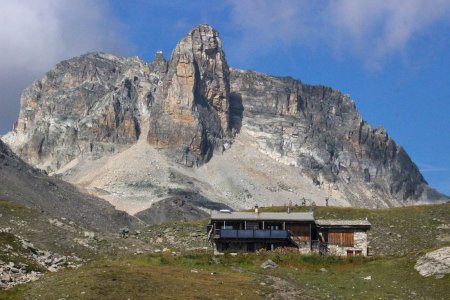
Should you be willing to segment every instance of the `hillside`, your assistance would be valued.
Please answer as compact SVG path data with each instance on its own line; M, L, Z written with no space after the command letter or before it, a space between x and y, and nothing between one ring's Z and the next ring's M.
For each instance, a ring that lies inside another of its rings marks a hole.
M148 209L155 202L180 193L197 194L208 201L219 202L238 209L259 205L280 205L305 198L317 204L324 204L325 198L331 198L332 205L362 207L390 207L449 199L430 187L403 148L390 138L385 129L371 127L358 112L354 101L337 90L319 85L309 85L289 77L277 77L229 67L219 33L208 25L199 25L180 40L168 61L159 51L153 62L147 63L136 57L122 58L102 53L89 53L59 63L41 79L36 81L23 92L19 117L13 131L2 138L25 161L52 174L56 174L95 195L132 214Z
M422 277L414 268L417 259L427 251L450 245L450 204L443 205L407 207L392 209L359 209L328 207L316 207L317 218L354 219L367 217L372 224L369 240L377 255L373 258L342 258L326 256L300 256L296 254L279 255L275 253L226 255L214 258L206 241L205 222L177 222L150 226L126 239L99 237L99 242L90 242L95 246L111 242L110 247L96 247L102 253L77 270L64 270L46 275L38 281L6 291L0 291L0 299L28 299L39 295L47 299L72 298L79 299L105 297L113 299L131 298L152 299L178 299L182 292L185 299L196 299L200 297L207 299L223 298L228 299L320 299L332 298L349 299L356 297L360 299L388 298L399 299L445 299L450 291L449 274L442 278ZM268 259L272 260L280 267L273 269L260 269L260 264ZM281 211L283 207L262 208L262 210ZM4 209L0 212L4 214L8 211ZM306 210L300 207L293 210Z
M64 218L82 225L91 230L106 231L115 231L124 226L128 226L131 228L138 228L143 225L135 218L122 211L118 211L106 201L81 192L74 186L68 183L49 176L44 172L31 167L19 158L0 140L0 200L6 200L12 203L22 205L32 209L34 211L52 218ZM24 220L28 222L31 220Z

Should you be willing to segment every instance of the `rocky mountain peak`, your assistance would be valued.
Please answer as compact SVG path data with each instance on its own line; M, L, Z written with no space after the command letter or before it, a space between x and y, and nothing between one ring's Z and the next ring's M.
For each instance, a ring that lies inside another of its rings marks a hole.
M203 24L196 27L190 32L179 42L174 51L170 63L169 80L171 80L171 85L168 90L168 96L166 99L166 108L170 111L174 101L178 104L183 103L183 105L176 105L182 110L184 105L192 111L196 105L203 105L207 104L217 112L221 122L222 130L228 130L228 122L229 96L230 92L229 81L229 70L222 47L222 43L217 31L207 24ZM181 89L181 94L177 94L180 90L177 88ZM191 78L194 82L189 82Z
M113 55L101 53L89 53L59 63L40 80L36 81L23 91L21 98L21 107L19 117L14 130L3 138L26 162L49 171L55 171L79 156L99 157L106 153L117 152L120 146L135 143L140 137L142 124L148 116L148 110L153 98L152 92L158 84L160 73L151 71L148 65L137 58L120 58Z
M190 165L209 160L214 150L221 147L221 141L227 134L229 130L229 106L230 94L229 69L218 32L208 25L201 25L196 27L185 36L177 45L169 62L168 70L162 86L160 108L154 108L157 113L153 115L148 138L149 142L160 147L170 148L180 156L180 161Z
M177 189L181 187L198 192L207 190L210 196L234 207L250 207L256 204L281 204L304 198L319 204L330 198L330 205L374 206L385 207L446 197L428 186L419 170L402 147L396 144L382 128L374 129L361 117L350 97L334 89L318 85L309 85L290 77L277 77L250 71L229 68L218 32L208 25L198 25L182 38L167 61L162 52L157 52L150 65L138 58L122 58L102 53L90 53L61 62L41 79L29 86L22 94L19 118L14 130L2 138L20 158L33 165L51 172L63 173L71 181L89 185L99 181L99 186L91 186L96 190L107 191L105 199L142 194L142 189L137 188L128 194L131 185L125 182L117 183L116 169L111 176L91 170L91 165L115 157L119 163L127 160L120 173L134 178L144 176L139 180L146 189L145 200L168 196L163 193L167 182ZM191 178L174 183L167 170L163 172L159 166L161 160L169 166L173 163ZM161 157L150 166L144 166L142 162L150 159L146 155L156 156ZM204 168L192 169L183 166L200 166L209 163ZM132 171L128 169L133 158L136 162ZM161 175L151 179L151 174L162 171ZM87 179L78 182L82 172Z
M151 64L150 65L150 69L155 72L158 73L166 73L167 71L168 63L164 56L163 52L160 50L158 50L155 54L154 58Z

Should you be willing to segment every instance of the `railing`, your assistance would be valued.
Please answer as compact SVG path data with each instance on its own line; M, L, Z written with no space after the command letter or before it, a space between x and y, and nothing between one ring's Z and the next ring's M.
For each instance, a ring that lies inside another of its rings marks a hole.
M253 229L255 230L250 229L244 230L224 229L220 229L219 236L221 238L225 238L248 239L287 239L290 237L290 233L286 230L267 230Z

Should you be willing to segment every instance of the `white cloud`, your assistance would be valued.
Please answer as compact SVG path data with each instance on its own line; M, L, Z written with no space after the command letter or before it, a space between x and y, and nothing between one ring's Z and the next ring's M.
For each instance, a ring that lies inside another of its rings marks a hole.
M314 6L311 1L303 0L296 1L288 0L269 1L263 0L231 0L229 3L231 7L231 21L239 33L238 37L240 45L240 51L250 53L257 49L259 53L264 54L265 50L270 51L272 47L280 44L287 45L300 42L304 39L306 34L318 33L312 25L314 19L310 17Z
M363 54L365 59L376 64L383 64L384 59L393 54L400 53L405 49L416 34L419 34L435 22L448 19L450 16L450 2L445 0L426 1L422 0L371 1L367 0L336 0L330 2L325 12L330 32L336 39L342 41L346 40L349 44L357 47L358 54Z
M62 60L90 51L104 51L118 53L124 52L128 45L127 41L121 36L121 25L113 16L106 1L70 0L61 1L55 0L25 0L5 1L1 0L0 5L0 103L2 107L0 111L0 129L5 131L16 118L18 110L20 91L32 81L40 77L55 64Z
M435 166L428 164L419 164L420 170L422 173L427 172L450 172L450 168L448 167L441 167Z
M372 67L382 66L386 58L392 55L401 53L414 37L435 23L443 20L448 22L450 18L450 1L444 0L397 0L393 1L351 0L330 0L322 2L299 0L230 0L231 12L231 20L241 33L241 44L242 50L247 49L249 52L262 47L269 49L282 43L290 46L294 44L310 47L329 47L340 52L355 54Z

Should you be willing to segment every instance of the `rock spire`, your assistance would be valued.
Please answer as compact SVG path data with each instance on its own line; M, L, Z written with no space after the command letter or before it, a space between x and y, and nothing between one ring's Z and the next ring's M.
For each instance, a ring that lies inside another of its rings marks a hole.
M190 165L209 160L214 149L221 149L223 139L229 133L229 107L230 95L229 70L222 47L222 42L217 31L208 25L199 25L186 35L177 45L170 60L166 77L162 84L161 96L162 102L153 115L148 138L149 143L162 147L170 147L175 150L175 155L180 155L180 161Z

